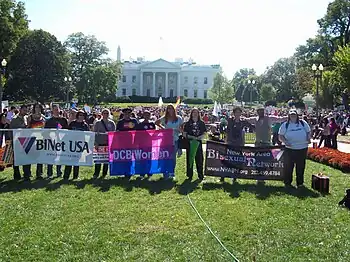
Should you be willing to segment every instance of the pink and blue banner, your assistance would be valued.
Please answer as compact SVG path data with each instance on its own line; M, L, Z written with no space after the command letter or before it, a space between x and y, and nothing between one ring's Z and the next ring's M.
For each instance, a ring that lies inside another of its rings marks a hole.
M168 129L164 130L154 130L134 131L108 132L109 159L110 167L110 175L131 175L138 174L142 175L146 174L173 173L175 166L175 154L172 129Z

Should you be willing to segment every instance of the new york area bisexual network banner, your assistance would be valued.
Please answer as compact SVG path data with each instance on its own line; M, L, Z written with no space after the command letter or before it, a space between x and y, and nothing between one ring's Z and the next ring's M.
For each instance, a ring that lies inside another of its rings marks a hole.
M277 146L275 147L235 147L224 144L211 141L207 141L205 173L208 176L227 177L244 179L265 180L284 180L284 147Z
M112 175L123 175L169 173L173 173L175 168L174 153L173 130L152 130L136 131L108 132L109 151L110 173Z
M92 166L93 162L93 154L95 135L93 132L76 131L57 129L21 129L13 131L14 141L14 161L15 165L40 164L64 165L83 166Z

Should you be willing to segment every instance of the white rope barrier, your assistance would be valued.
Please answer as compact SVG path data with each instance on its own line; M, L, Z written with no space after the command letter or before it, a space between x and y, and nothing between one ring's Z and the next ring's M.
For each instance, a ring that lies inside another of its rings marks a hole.
M211 234L225 251L232 257L235 262L239 262L238 258L228 250L224 244L222 242L216 235L202 217L197 209L193 203L189 195L190 194L187 194L187 198L191 206L199 218L206 227Z

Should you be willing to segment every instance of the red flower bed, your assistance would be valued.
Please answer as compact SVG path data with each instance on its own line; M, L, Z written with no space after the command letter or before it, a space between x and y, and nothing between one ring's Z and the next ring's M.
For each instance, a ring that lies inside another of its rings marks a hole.
M348 153L341 152L337 150L323 147L325 148L319 148L315 149L313 148L309 148L308 151L307 158L314 161L333 167L340 170L344 172L350 172L350 154Z

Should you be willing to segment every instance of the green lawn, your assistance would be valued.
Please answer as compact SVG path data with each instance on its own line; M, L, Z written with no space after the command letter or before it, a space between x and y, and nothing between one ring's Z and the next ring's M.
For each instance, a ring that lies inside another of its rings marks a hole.
M184 157L181 157L177 166L177 179L175 183L163 180L157 175L150 180L133 178L130 182L120 178L110 178L94 181L90 180L92 168L81 168L81 180L65 183L61 179L17 183L12 180L12 169L0 173L0 261L233 261L209 233L189 204L186 195L188 193L202 216L226 246L232 252L242 261L332 261L350 261L350 212L337 206L338 201L342 198L345 188L349 187L349 176L331 168L308 162L306 181L307 188L302 190L296 189L286 190L281 182L267 182L265 186L257 186L255 181L241 180L234 184L228 183L220 184L216 178L207 178L203 184L185 182L185 168ZM311 174L322 171L331 175L331 194L324 197L310 189Z

